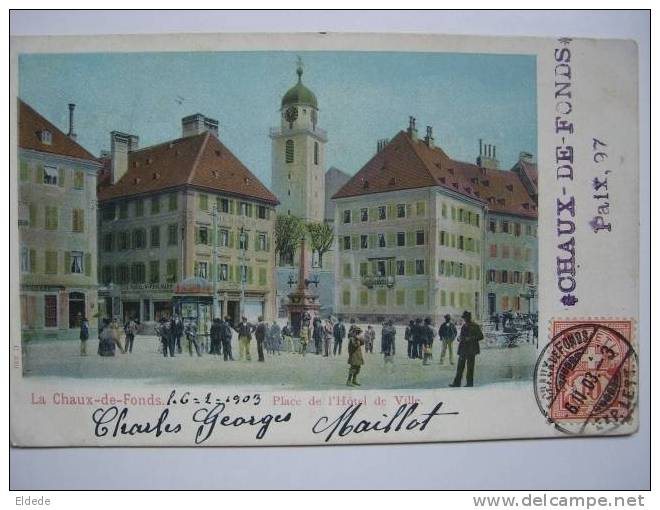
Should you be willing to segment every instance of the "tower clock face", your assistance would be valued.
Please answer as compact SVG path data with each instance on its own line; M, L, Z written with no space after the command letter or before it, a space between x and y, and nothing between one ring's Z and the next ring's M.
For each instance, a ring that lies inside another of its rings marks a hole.
M292 123L298 118L298 109L294 106L290 106L285 112L285 118L287 122Z

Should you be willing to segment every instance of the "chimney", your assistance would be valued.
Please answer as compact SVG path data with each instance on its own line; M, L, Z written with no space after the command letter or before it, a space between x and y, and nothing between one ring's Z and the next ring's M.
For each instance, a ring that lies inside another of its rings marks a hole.
M385 147L389 142L389 139L385 138L377 140L377 153L380 153Z
M407 130L407 133L411 139L416 140L417 138L416 120L414 116L409 116L409 126Z
M111 181L113 185L120 180L123 175L125 175L128 169L129 157L129 153L138 149L139 141L138 136L125 133L114 131L111 134L111 148L110 152L111 162Z
M519 153L519 160L525 162L532 163L534 157L531 153L523 151Z
M218 137L219 133L219 124L217 120L207 117L200 113L197 113L183 118L181 122L182 124L182 138L198 135L203 133L209 131Z
M424 139L425 144L430 148L434 148L434 140L432 132L432 127L430 126L426 126L426 135Z
M77 136L74 131L74 112L76 104L70 103L68 104L69 114L69 126L67 136L73 140L75 141Z
M499 162L496 158L496 146L489 144L483 144L483 140L479 138L479 155L476 160L476 164L483 170L488 169L499 169Z

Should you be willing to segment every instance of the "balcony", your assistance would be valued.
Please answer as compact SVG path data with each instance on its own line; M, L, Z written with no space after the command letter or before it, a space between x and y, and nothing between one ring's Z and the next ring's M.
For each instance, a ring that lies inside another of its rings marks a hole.
M370 289L376 287L385 287L390 288L394 287L396 281L394 275L384 276L366 275L361 277L362 286L363 285Z

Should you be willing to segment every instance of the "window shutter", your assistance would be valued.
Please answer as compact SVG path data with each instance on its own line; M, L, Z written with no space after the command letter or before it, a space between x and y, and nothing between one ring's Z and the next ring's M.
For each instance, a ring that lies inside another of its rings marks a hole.
M43 184L44 180L44 165L41 163L37 163L35 175L35 182L39 184Z
M227 274L228 281L233 281L234 279L234 267L231 265L229 265L228 268L228 276Z
M252 284L253 282L253 268L254 267L250 266L248 268L248 274L247 276L248 284Z
M411 215L412 208L411 204L406 204L406 217L410 217Z
M377 215L377 208L375 207L371 207L369 210L369 221L371 222L376 221Z
M415 245L415 240L414 235L415 237L415 232L411 231L407 231L409 232L406 232L406 246L410 247Z
M351 239L351 246L353 250L359 249L359 239L357 235L353 235Z
M37 208L36 204L29 204L29 223L31 228L33 228L37 227Z
M229 200L229 212L230 214L234 214L235 212L235 204L234 200Z
M369 234L368 242L369 244L368 245L370 249L371 249L375 248L376 244L376 234L372 233Z
M200 244L200 229L199 227L195 227L195 231L194 236L195 240L195 244Z
M267 283L267 272L266 268L259 268L259 285L264 287Z
M92 258L90 253L86 253L84 257L84 266L85 275L87 276L91 276L92 270Z
M390 276L395 274L395 262L393 259L389 259L387 263L387 276Z
M36 273L37 262L36 259L36 251L35 249L31 249L29 250L30 262L30 272L32 273Z
M66 251L64 255L64 274L68 274L70 273L71 261L71 256L69 251Z
M405 272L407 276L414 275L415 269L414 264L414 260L406 260L406 265Z
M389 219L393 219L395 215L394 214L394 205L392 204L388 204L387 207L387 218Z
M387 235L387 247L394 247L396 243L396 234L393 232L388 232Z
M199 266L197 261L195 261L194 264L194 276L198 276L198 274Z
M267 235L266 238L266 250L270 252L270 245L271 241L270 240L270 236Z
M58 170L58 184L61 188L65 186L65 179L66 169L63 167L59 167Z
M261 251L259 240L259 236L258 233L255 232L254 237L254 250L258 252Z

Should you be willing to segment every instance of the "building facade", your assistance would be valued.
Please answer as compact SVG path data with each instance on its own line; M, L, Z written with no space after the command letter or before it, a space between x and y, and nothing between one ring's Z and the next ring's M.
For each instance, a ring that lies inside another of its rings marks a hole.
M478 319L484 319L490 314L510 309L526 311L521 305L522 296L528 295L537 274L536 221L536 203L516 172L499 170L494 147L487 157L481 152L475 164L453 160L439 147L435 146L431 127L423 139L418 138L413 118L407 131L380 145L375 156L334 195L338 247L335 289L335 311L342 316L370 320L394 319L402 322L417 317L430 317L437 321L446 314L458 316L466 309ZM491 245L497 245L497 257ZM489 230L494 223L496 231Z
M276 314L274 288L275 266L273 235L277 199L217 138L217 121L197 113L182 120L182 138L139 150L137 137L112 132L112 149L99 195L100 210L99 227L100 278L106 314L127 318L131 316L148 323L173 314L172 299L175 284L192 277L200 277L212 283L217 305L214 315L228 315L237 321L242 311L252 319L260 315L271 318Z
M95 157L78 144L73 129L73 105L69 105L69 133L65 134L24 102L19 101L18 108L19 135L18 148L19 255L20 259L20 308L23 339L78 339L81 318L88 317L93 335L96 329L97 301L96 186L97 174L100 164Z

